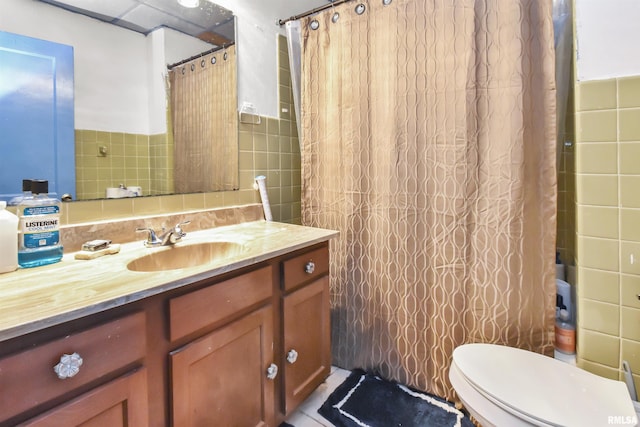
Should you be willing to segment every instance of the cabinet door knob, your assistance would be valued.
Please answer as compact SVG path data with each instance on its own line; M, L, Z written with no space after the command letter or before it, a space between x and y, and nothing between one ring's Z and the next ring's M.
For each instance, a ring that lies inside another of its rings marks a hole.
M287 354L287 356L286 358L289 363L292 364L296 362L298 357L298 353L295 349L291 349Z
M278 371L278 368L276 364L272 363L267 369L267 378L271 380L275 379L277 375Z
M64 379L73 377L80 372L80 367L83 363L83 359L79 354L74 352L73 354L63 354L60 359L60 362L53 368L59 379Z
M305 272L308 274L312 274L315 270L315 263L312 261L310 261L305 264Z

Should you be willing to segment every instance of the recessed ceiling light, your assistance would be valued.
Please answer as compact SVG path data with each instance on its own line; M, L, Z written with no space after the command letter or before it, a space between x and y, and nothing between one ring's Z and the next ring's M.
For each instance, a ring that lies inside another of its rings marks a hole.
M179 4L184 7L190 8L194 8L199 6L200 0L177 0L178 4Z

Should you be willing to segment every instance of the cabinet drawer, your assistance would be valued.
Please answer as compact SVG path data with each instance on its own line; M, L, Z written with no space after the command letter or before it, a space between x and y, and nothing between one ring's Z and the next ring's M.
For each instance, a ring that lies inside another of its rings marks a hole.
M144 313L136 313L105 324L46 343L16 354L0 359L0 419L7 419L62 395L112 372L144 358L146 346L145 317ZM83 361L76 376L60 379L54 371L54 366L59 363L62 355L75 353L79 354Z
M284 290L288 291L293 289L304 283L328 273L329 269L329 255L328 246L320 248L295 257L284 262Z
M246 309L270 298L273 292L272 279L272 267L268 266L207 287L170 300L170 337L172 341L179 339L208 326L217 323Z

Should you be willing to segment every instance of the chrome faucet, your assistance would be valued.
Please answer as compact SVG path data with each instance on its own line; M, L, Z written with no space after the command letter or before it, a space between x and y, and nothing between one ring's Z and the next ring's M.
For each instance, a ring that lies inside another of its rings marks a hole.
M173 245L186 235L186 234L181 227L190 223L190 221L185 221L166 231L163 226L162 234L158 236L155 231L151 228L144 227L136 229L136 232L147 232L148 234L147 238L144 242L145 247L152 247Z

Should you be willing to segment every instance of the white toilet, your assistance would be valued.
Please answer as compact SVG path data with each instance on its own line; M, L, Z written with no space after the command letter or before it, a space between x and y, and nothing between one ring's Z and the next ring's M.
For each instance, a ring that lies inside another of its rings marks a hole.
M583 427L616 425L635 426L638 422L634 407L625 383L604 378L546 356L529 351L493 344L466 344L455 349L449 375L450 380L466 409L483 427L498 426L579 426Z

